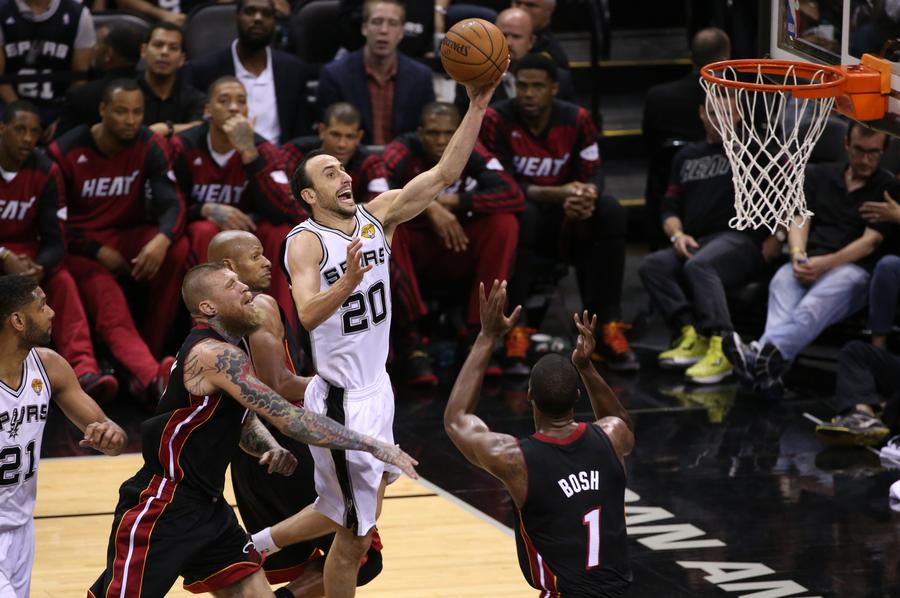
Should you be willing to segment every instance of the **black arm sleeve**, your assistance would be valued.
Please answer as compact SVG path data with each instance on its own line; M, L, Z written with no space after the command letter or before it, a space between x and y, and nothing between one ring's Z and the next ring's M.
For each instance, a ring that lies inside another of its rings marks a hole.
M151 138L145 164L146 179L150 186L153 215L157 220L160 232L173 240L182 233L185 222L186 211L182 194L175 184L174 175L169 166L169 161L166 153L155 138Z
M63 191L64 187L61 174L57 166L53 165L50 170L48 178L38 199L37 223L40 240L40 248L34 261L43 267L46 273L54 267L63 259L65 252L65 246L62 223L57 212L65 206Z

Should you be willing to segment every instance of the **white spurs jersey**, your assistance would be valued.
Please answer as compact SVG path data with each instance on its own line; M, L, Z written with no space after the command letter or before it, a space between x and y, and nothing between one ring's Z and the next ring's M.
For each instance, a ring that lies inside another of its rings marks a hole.
M34 348L28 354L22 366L22 379L18 389L12 389L0 380L0 531L16 528L26 523L32 518L36 497L37 471L43 433L48 413L51 390L49 379Z
M290 270L287 261L289 245L300 232L310 232L317 236L322 246L323 257L319 265L321 290L325 290L338 281L346 270L347 245L357 236L362 240L361 260L364 265L372 264L373 268L365 273L361 282L340 308L313 330L309 331L314 366L318 374L330 384L349 390L366 388L376 382L384 373L388 354L391 323L391 303L389 265L390 249L380 222L359 204L355 217L355 227L352 235L348 235L308 219L294 228L285 239L283 260L286 273Z

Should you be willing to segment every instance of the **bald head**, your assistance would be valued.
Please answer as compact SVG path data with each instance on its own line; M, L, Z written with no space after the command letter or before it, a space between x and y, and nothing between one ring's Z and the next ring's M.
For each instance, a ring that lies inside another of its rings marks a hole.
M182 297L186 307L192 316L207 316L200 310L200 304L211 299L217 286L223 286L222 278L229 270L223 262L208 262L191 268L185 275L182 285Z
M535 42L534 31L531 17L528 12L520 8L509 8L499 13L496 20L496 24L506 38L509 46L510 58L514 62L529 52Z
M691 59L694 66L698 69L708 64L723 60L728 60L731 55L731 46L730 39L724 31L718 28L713 27L700 30L694 36L691 43Z
M220 232L213 237L208 247L208 260L212 262L223 262L229 259L235 259L249 252L254 248L260 245L258 238L250 232L238 230L229 230Z

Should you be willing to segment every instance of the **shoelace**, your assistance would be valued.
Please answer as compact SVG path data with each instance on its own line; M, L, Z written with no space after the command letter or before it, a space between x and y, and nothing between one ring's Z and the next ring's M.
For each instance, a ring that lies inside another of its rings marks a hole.
M630 352L630 346L624 334L624 330L629 330L632 326L623 322L614 321L603 325L603 337L604 343L611 347L615 353L620 354Z

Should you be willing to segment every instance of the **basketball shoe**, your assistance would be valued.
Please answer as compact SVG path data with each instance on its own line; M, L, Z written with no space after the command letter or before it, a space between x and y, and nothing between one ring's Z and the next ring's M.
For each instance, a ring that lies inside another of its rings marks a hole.
M700 384L716 384L732 374L733 366L723 352L722 345L723 340L721 336L711 336L709 340L707 352L702 359L686 370L685 375L690 381Z
M624 333L625 330L630 329L630 325L620 321L612 321L603 324L600 337L596 345L592 360L605 363L608 368L615 371L636 371L640 369L640 365L635 354L631 349L628 341Z
M891 431L878 417L856 410L834 417L830 422L817 425L815 431L818 438L826 444L837 446L859 445L864 446L880 446Z
M699 362L708 353L709 343L707 338L699 334L693 325L682 326L682 334L672 343L672 348L659 354L658 359L659 365L663 367L679 367L690 366Z

